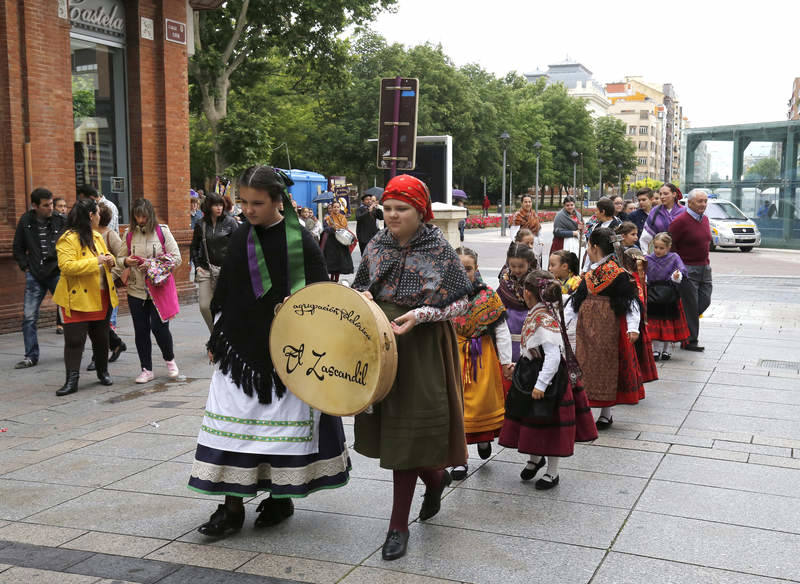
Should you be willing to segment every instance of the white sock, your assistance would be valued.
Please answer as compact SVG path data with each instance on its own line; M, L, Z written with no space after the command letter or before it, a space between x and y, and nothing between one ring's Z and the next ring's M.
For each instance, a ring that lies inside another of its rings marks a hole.
M542 457L543 456L535 455L530 455L529 460L525 468L532 469L541 461Z
M663 353L671 354L671 347L672 343L664 341L662 344L663 345L662 352Z
M550 456L547 461L547 468L545 474L550 475L554 480L558 475L558 469L560 457Z
M600 416L598 417L603 417L609 420L612 418L612 407L605 407L601 408Z

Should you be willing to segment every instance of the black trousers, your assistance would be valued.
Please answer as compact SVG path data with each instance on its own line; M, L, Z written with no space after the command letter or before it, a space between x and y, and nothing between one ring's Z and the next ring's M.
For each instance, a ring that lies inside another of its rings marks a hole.
M97 373L103 373L108 371L109 342L109 326L110 308L104 320L73 323L67 323L63 324L64 332L64 359L66 371L79 371L87 335L90 337Z
M173 341L168 322L162 322L159 316L152 299L142 300L136 297L128 296L129 307L134 326L136 347L142 369L153 370L152 361L152 343L150 335L152 333L162 353L162 357L166 362L174 359Z

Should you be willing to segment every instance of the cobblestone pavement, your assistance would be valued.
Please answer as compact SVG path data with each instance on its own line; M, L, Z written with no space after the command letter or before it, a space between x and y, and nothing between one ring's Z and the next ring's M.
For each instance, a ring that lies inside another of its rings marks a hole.
M143 387L133 383L137 365L129 316L121 317L121 333L130 348L113 367L114 387L96 385L93 374L83 372L79 393L60 399L53 394L63 381L62 339L51 330L41 331L42 359L37 367L16 372L12 366L21 356L21 334L0 336L0 521L0 583L33 582L73 583L120 582L179 584L281 582L442 584L446 582L505 583L530 582L656 584L685 583L765 584L800 580L800 293L800 277L776 277L765 263L773 255L761 250L748 254L711 254L715 272L713 304L701 322L702 355L677 350L671 362L659 364L660 380L647 385L647 399L635 407L617 407L614 425L592 444L578 445L575 456L562 462L561 485L544 493L518 480L524 457L495 446L493 456L484 462L471 450L469 477L446 491L441 512L429 522L412 521L408 556L388 564L379 555L391 507L391 474L352 451L353 473L349 486L296 501L296 515L274 530L256 531L251 527L258 499L247 501L247 525L237 536L211 543L194 531L215 508L216 500L185 488L211 373L202 349L206 333L196 306L187 306L172 326L178 362L187 378L167 383L165 366L156 359L156 381ZM489 231L467 234L467 243L479 250L490 282L506 247ZM800 254L778 255L784 264L794 265ZM344 419L349 444L353 444L352 419ZM766 265L762 273L743 261Z

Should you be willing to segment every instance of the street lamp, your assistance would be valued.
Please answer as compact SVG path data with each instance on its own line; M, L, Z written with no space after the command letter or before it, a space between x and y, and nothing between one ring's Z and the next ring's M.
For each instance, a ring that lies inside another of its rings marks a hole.
M576 178L577 160L579 155L576 151L572 151L571 156L573 159L573 197L576 193Z
M602 158L598 158L599 168L600 177L599 182L599 197L603 197L603 192L602 171L602 165L604 161Z
M510 136L505 130L501 135L500 139L503 143L503 158L502 175L501 208L501 236L505 238L506 232L506 209L505 204L506 182L506 171L507 147Z
M535 175L536 179L535 192L536 200L535 210L538 218L539 202L540 197L539 192L539 169L540 151L542 147L542 143L537 140L533 146L536 152L536 173Z
M617 166L618 170L619 190L619 195L622 196L622 181L621 177L622 169L623 166L622 163L618 163Z

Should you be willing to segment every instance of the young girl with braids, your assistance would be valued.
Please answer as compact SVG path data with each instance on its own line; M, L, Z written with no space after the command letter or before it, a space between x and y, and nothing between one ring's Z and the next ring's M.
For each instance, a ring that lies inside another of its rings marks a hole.
M533 479L541 468L547 463L546 473L534 484L537 490L548 490L559 484L559 458L572 456L575 442L591 441L597 438L597 430L580 379L580 373L577 362L566 338L565 328L559 318L562 311L561 285L549 272L534 270L525 278L524 295L529 311L522 327L521 356L517 365L521 372L515 372L514 386L509 393L505 420L499 442L504 447L514 448L531 457L519 476L525 481ZM525 379L517 374L532 367L539 369L532 387L519 387ZM520 414L519 401L527 405L528 415ZM537 408L535 402L541 400L548 405Z
M514 242L508 247L506 264L500 272L498 294L506 308L507 314L507 323L511 334L512 344L512 358L515 363L518 359L520 352L520 335L523 323L528 313L528 308L525 303L524 294L524 282L527 275L538 267L533 250L526 245Z
M511 336L506 322L506 310L498 294L483 282L478 271L478 255L472 249L461 247L456 250L472 286L467 313L452 319L457 335L464 393L464 425L467 444L477 444L478 454L483 459L489 459L492 441L498 436L503 425L505 408L504 403L503 378L510 380L513 367L511 351ZM453 467L451 475L454 480L464 480L468 471L467 465Z

